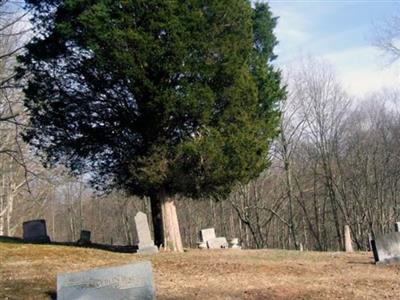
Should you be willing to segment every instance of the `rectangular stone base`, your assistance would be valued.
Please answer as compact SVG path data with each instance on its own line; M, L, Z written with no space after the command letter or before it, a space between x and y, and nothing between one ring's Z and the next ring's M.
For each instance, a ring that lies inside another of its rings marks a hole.
M139 249L137 251L138 254L151 254L158 253L158 249L157 246L147 246L145 247L139 247Z
M49 236L45 235L47 236L41 236L25 238L22 240L26 243L39 244L43 244L50 243L50 239Z

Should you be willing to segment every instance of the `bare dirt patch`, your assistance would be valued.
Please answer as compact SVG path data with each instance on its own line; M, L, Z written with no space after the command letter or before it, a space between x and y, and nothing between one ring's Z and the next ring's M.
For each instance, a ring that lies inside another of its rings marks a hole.
M182 254L170 253L162 253L152 256L142 256L135 254L123 254L91 249L46 245L33 245L0 243L0 299L51 299L56 297L56 273L79 271L95 267L119 265L145 260L151 260L153 265L157 299L328 299L398 299L400 287L400 266L375 266L370 253L356 253L352 254L338 253L303 252L275 250L224 250L208 251L190 250Z

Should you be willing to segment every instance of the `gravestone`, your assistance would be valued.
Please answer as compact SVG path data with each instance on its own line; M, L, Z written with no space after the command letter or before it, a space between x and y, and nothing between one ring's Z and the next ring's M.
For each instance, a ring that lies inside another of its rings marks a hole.
M145 213L139 211L136 215L135 217L135 221L138 238L139 239L138 250L137 252L141 254L149 254L156 253L158 252L158 248L154 245L154 241L152 240L146 214L143 214Z
M395 232L400 232L400 222L396 222L395 225Z
M208 229L203 229L201 230L201 234L202 242L207 243L208 240L216 238L215 231L215 229L213 228L206 228Z
M57 300L75 300L79 299L92 300L120 300L125 299L136 300L151 300L156 299L152 271L152 267L150 262L141 262L139 263L116 267L94 269L83 272L61 274L57 275Z
M27 221L23 223L23 238L24 242L31 243L48 243L50 242L50 238L47 234L46 224L45 220L41 219L39 220L33 220Z
M377 263L391 263L400 262L400 232L393 232L376 237L372 244L375 249L376 255L374 252L374 258Z
M215 238L207 240L207 245L209 249L225 249L229 246L227 241L225 237L218 237L216 238Z
M233 238L230 242L232 250L233 249L241 249L241 246L239 244L239 239L237 238Z
M345 247L345 252L351 252L355 251L353 249L351 235L350 229L349 225L345 225L344 227L344 231Z
M91 231L83 230L81 230L80 237L80 238L77 242L78 245L90 245L91 243Z

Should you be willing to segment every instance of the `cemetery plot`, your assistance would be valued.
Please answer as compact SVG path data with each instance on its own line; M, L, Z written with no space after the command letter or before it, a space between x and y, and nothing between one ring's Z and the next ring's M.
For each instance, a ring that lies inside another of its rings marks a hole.
M320 252L267 250L215 251L189 250L189 252L181 253L162 252L145 258L152 263L155 289L157 300L186 299L274 299L329 299L398 299L400 284L398 278L399 266L375 266L371 253ZM132 254L124 254L86 248L45 245L0 243L0 299L20 299L51 300L57 296L56 285L57 274L86 271L95 268L111 267L137 263L143 260L143 256Z

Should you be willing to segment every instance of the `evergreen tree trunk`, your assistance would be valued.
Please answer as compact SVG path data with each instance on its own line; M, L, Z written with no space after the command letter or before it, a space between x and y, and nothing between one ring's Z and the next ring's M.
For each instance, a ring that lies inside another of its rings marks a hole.
M155 244L159 247L162 246L170 250L178 252L183 252L183 246L180 232L179 228L179 224L175 206L173 198L167 196L165 191L161 191L155 196L151 197L152 219L153 223Z
M155 246L160 247L164 245L164 229L163 225L162 208L161 201L159 195L152 195L150 198L151 206L152 218L154 237Z

